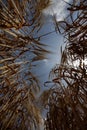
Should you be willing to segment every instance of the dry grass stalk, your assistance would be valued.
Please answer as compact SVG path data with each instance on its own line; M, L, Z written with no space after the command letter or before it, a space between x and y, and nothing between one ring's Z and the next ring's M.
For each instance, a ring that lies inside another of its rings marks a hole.
M34 38L33 33L39 29L40 27L40 23L39 21L41 13L41 7L43 10L48 3L42 8L41 6L39 10L38 2L37 2L33 0L32 1L28 0L11 0L3 1L5 0L0 0L0 126L1 130L5 130L10 129L14 130L17 129L30 129L30 130L38 128L39 123L41 123L41 117L40 112L35 103L36 98L35 95L39 90L39 85L38 80L35 76L30 70L34 67L33 62L46 58L46 54L50 52L46 50L45 49L45 45L41 43L40 42L40 36L35 39ZM27 59L27 55L29 55L28 57Z
M69 6L68 11L69 9L69 15L65 20L58 23L58 29L62 28L63 33L65 38L66 46L65 50L62 53L61 64L58 66L57 64L56 67L52 70L51 75L51 77L54 84L54 86L49 97L48 103L49 109L48 108L47 118L45 122L45 129L48 130L86 130L87 128L87 67L86 63L81 62L84 61L87 57L87 37L86 39L87 32L86 25L87 27L87 22L86 18L87 14L86 7L87 9L87 2L86 0L82 0L78 1L72 0L72 4L70 4L68 3ZM75 66L74 61L76 61L79 60L77 67ZM60 32L62 31L60 30L59 30Z

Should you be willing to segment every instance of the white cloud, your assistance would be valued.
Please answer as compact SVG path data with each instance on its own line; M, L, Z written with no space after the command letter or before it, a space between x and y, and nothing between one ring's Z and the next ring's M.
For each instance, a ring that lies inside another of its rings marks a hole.
M45 59L43 61L45 65L48 65L48 61L49 60Z
M43 10L43 14L47 15L51 15L55 14L58 21L63 19L66 15L65 6L66 8L66 3L62 0L51 0L51 3L49 7ZM64 1L68 2L71 0L66 0Z

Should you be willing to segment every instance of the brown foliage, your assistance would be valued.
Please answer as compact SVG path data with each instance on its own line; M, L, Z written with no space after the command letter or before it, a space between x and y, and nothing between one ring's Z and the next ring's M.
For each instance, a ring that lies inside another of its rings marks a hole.
M69 16L63 21L57 22L58 28L60 32L62 31L64 32L62 32L65 38L66 47L64 51L62 53L61 64L56 66L52 71L51 73L51 77L54 84L50 95L49 97L48 104L49 108L48 109L47 118L45 122L45 129L48 130L86 130L87 128L87 67L86 63L83 63L84 60L87 59L87 26L87 2L86 0L82 0L78 1L72 0L72 2L70 3L66 3L70 6L68 8L69 12ZM74 61L76 61L79 60L79 63L77 67L75 66Z
M50 129L59 130L79 130L86 130L87 128L87 108L87 75L86 66L84 66L84 68L80 66L78 68L74 68L71 66L67 66L61 65L58 67L57 65L54 69L54 73L55 77L53 80L55 88L53 89L53 93L51 90L51 93L48 104L49 106L49 111L47 115L46 126L46 130L52 130Z
M64 21L60 21L56 23L59 28L60 30L61 28L60 32L64 35L65 39L65 43L67 43L67 48L68 48L71 55L73 55L73 54L82 58L84 57L82 56L87 56L87 1L85 0L81 0L77 1L73 0L72 1L71 3L73 4L66 3L70 6L66 9L69 11L69 15L67 17ZM61 31L62 29L62 33Z
M41 123L41 117L40 112L35 103L36 93L39 92L39 82L35 75L32 72L32 68L34 67L33 62L44 59L49 51L45 50L45 45L40 42L40 36L36 38L34 38L34 32L41 28L40 21L41 11L41 8L44 9L47 4L48 5L49 1L48 0L46 4L44 1L41 5L45 5L44 7L40 6L40 10L39 8L39 4L37 1L33 0L11 0L3 1L5 0L0 0L0 128L1 130L14 129L34 129L38 128L39 123Z

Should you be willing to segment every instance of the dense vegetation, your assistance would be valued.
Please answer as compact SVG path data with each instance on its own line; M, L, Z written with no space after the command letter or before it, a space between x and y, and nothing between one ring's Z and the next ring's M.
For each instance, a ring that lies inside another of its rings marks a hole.
M45 49L46 45L41 43L40 40L40 35L36 38L34 38L34 33L39 30L41 26L40 23L41 9L45 8L44 7L43 5L47 6L49 2L45 3L43 1L40 3L34 0L31 1L27 0L5 0L7 1L1 0L0 3L0 128L1 130L14 129L24 129L22 130L29 129L38 129L39 123L41 123L41 117L40 112L35 103L35 97L37 92L39 92L40 87L38 81L38 80L32 72L31 69L33 69L34 66L35 68L35 61L41 60L45 58L45 56L49 52Z
M52 71L51 73L51 77L53 76L52 80L53 82L53 86L54 86L49 97L49 101L48 104L49 108L49 112L47 113L46 128L44 129L49 130L86 130L87 128L87 62L86 64L87 58L87 2L86 0L82 0L76 1L73 0L72 4L66 3L70 6L66 9L69 11L69 15L68 16L65 20L58 23L57 22L57 27L59 30L64 36L66 45L65 49L62 53L62 57L60 65L56 65ZM62 33L61 31L62 28ZM77 62L78 64L75 63Z
M39 60L43 60L46 56L49 51L45 49L46 45L40 42L41 36L35 37L35 33L39 31L43 26L40 19L42 14L42 10L48 7L51 1L47 0L40 0L42 1L36 0L0 0L0 129L3 130L27 130L25 129L32 130L41 130L40 126L42 122L41 112L36 102L36 95L40 90L39 82L36 76L32 73L32 69L37 66L35 66L35 62ZM41 95L40 99L44 107L47 106L48 110L44 128L46 130L87 130L87 65L85 62L87 59L87 0L81 0L77 1L75 0L71 0L70 4L66 2L67 5L68 15L63 21L56 21L56 19L53 19L55 23L55 29L64 36L66 46L63 52L61 47L61 54L62 56L60 64L55 66L52 70L50 74L51 81L47 81L45 84L47 87L49 83L52 87ZM74 64L78 61L78 65Z

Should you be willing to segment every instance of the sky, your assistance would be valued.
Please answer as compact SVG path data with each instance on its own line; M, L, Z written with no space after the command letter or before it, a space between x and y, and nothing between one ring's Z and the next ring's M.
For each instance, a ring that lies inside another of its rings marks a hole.
M42 91L50 88L48 87L49 88L44 87L44 82L49 81L47 80L51 80L49 78L49 74L51 70L55 67L55 65L60 63L61 57L61 45L63 49L65 46L64 39L62 35L53 31L55 30L55 24L53 20L54 15L55 13L57 21L63 20L66 16L67 14L66 10L66 6L67 4L61 0L50 0L52 1L49 7L45 9L42 12L41 19L40 23L41 21L43 25L41 29L38 33L34 32L34 37L39 37L37 36L43 35L50 32L54 32L50 34L46 36L44 36L42 37L40 42L46 45L47 45L45 49L50 51L52 52L48 54L46 59L39 61L35 62L35 65L38 65L34 67L33 66L32 71L34 74L39 80L40 85L41 89L40 93L41 92L44 92ZM22 57L15 60L19 62L21 61L21 60L25 62L25 61L29 61L29 57L31 60L33 55L31 54L27 51L24 55L20 56ZM25 77L24 76L24 72L26 72L26 74L29 68L29 66L24 64L22 67L23 69L22 73L22 77L21 78ZM69 0L65 0L68 2L69 2ZM29 29L27 28L27 26L25 30ZM20 32L23 30L19 30ZM28 34L28 31L27 32Z
M43 10L43 14L48 15L54 15L55 13L57 21L63 20L64 17L65 19L66 13L65 11L66 7L66 2L69 2L71 0L65 0L65 3L64 0L51 0L50 6L47 8Z
M50 51L51 51L51 53L47 55L47 59L46 59L39 61L35 62L36 67L32 68L32 71L37 78L39 79L40 83L40 88L41 86L40 93L38 94L38 98L40 94L45 90L49 89L49 87L45 87L44 85L44 81L45 82L49 80L49 74L52 69L55 65L60 63L61 57L61 45L63 49L65 45L64 43L64 39L63 36L55 32L52 31L56 30L55 29L55 25L53 21L53 15L56 14L57 21L62 20L66 17L67 13L65 10L66 6L66 4L60 0L54 0L54 2L52 2L51 7L50 5L47 9L43 10L42 14L41 21L43 25L41 29L38 33L34 34L35 38L36 37L40 35L43 35L47 33L52 32L50 35L44 36L42 37L40 42L45 44L46 45L48 46L44 49L46 49ZM29 56L30 56L29 52L26 52L24 56L23 54L22 61L29 61ZM27 72L28 68L27 64L23 66L22 66L24 70L22 72L22 76L24 76L24 72L28 73ZM21 59L16 59L19 60L21 61ZM26 58L25 56L26 54Z
M37 62L37 66L35 70L34 68L33 71L40 80L40 85L41 83L42 92L45 88L44 87L44 82L46 82L48 80L49 74L51 70L55 65L60 63L61 55L61 50L60 52L61 45L63 49L65 45L64 42L63 36L55 32L52 33L46 36L42 37L41 42L46 44L47 45L49 46L45 49L51 50L49 51L53 52L47 55L47 59L45 59L41 61ZM51 4L48 8L44 9L42 13L41 22L45 24L44 25L37 35L41 34L41 35L46 33L51 32L54 30L55 30L55 26L53 20L53 15L56 14L56 17L57 21L63 20L66 17L67 13L65 10L66 6L66 3L61 0L52 0ZM69 2L69 0L65 0L68 2Z

